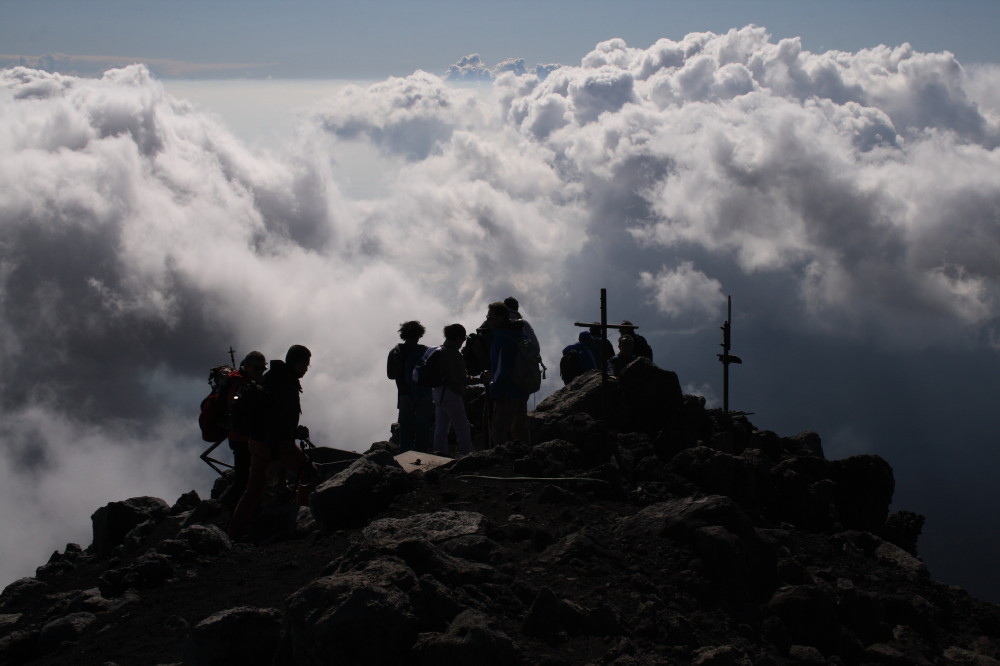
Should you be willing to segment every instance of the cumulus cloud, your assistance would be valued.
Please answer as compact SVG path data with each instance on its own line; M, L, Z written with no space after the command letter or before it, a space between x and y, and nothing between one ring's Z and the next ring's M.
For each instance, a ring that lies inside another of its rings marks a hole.
M698 33L636 49L617 38L600 43L575 66L530 69L518 60L500 63L490 86L456 86L423 71L367 86L348 86L304 113L296 140L282 152L257 152L238 141L218 119L171 95L140 65L86 80L19 67L0 71L0 349L4 364L2 453L9 477L36 478L37 484L4 483L51 513L40 489L63 483L88 510L132 494L177 494L211 480L198 463L194 415L208 368L227 360L226 349L259 349L275 359L293 342L313 348L313 365L304 382L304 417L319 442L359 450L386 436L395 411L393 388L380 371L399 322L419 317L434 342L445 323L480 324L488 302L514 294L539 334L547 360L577 336L571 322L598 317L598 289L609 289L609 319L638 322L661 364L678 372L684 385L718 402L717 336L726 294L734 295L734 347L745 363L732 371L734 400L757 412L759 425L778 431L835 424L828 453L869 448L890 457L917 442L932 465L951 465L927 437L947 430L942 422L915 422L959 405L905 375L918 367L932 387L986 385L959 375L962 368L996 367L1000 201L996 68L966 72L953 56L880 46L851 53L809 53L795 38L774 43L764 29L751 26L722 34ZM381 159L380 190L361 195L344 180L359 145ZM66 465L84 453L104 463L110 477L93 487ZM904 464L897 482L903 507L930 512ZM993 436L986 419L962 422L962 439ZM490 69L471 55L458 68L476 77ZM977 404L981 392L962 390L962 410ZM884 415L858 405L898 410L890 428Z
M529 72L525 60L521 58L508 58L491 67L483 60L480 54L471 54L461 58L458 62L450 65L443 77L446 81L462 83L477 82L489 82L506 73L521 76ZM532 71L538 78L543 79L550 73L562 65L552 63L550 64L537 64Z
M639 286L650 292L650 298L661 312L673 318L677 319L687 316L699 323L709 320L713 321L720 313L720 306L724 299L721 290L721 284L718 280L710 278L700 271L695 269L692 262L684 262L675 269L663 267L655 274L645 271L640 273Z

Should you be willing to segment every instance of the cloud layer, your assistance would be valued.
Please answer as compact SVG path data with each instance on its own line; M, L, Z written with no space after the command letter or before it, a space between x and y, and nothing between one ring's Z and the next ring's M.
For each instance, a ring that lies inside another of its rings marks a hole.
M945 544L956 530L972 529L955 512L971 503L998 499L986 480L968 470L997 462L975 442L993 434L987 418L974 416L996 370L1000 228L1000 71L966 70L952 56L878 47L853 53L809 53L794 39L773 43L764 29L750 26L724 34L698 33L636 49L616 38L597 45L578 65L529 70L515 60L495 69L489 88L456 88L428 72L345 89L305 113L296 141L283 152L251 151L213 116L169 95L142 65L109 71L100 79L76 78L20 67L0 71L0 349L4 365L0 454L5 458L4 531L32 512L53 522L51 530L34 530L7 560L6 578L29 573L73 526L81 542L89 542L87 515L104 502L140 493L174 495L212 480L200 461L193 417L209 367L255 348L276 359L292 343L308 344L316 354L305 382L304 417L320 442L357 450L387 436L395 397L380 368L399 322L419 317L435 342L444 324L479 325L488 302L514 294L540 336L549 367L575 335L572 321L597 318L598 289L608 287L611 319L637 321L663 366L678 371L683 384L720 401L717 345L728 293L735 297L734 350L746 363L733 371L733 406L755 412L755 424L778 431L817 428L833 458L868 450L886 455L897 470L899 505L929 514L927 555L937 575L957 574ZM359 197L350 161L361 150L377 156L379 189ZM984 594L1000 594L985 560L1000 553L995 543L982 543L983 565L965 567ZM459 71L488 71L477 57L457 64Z

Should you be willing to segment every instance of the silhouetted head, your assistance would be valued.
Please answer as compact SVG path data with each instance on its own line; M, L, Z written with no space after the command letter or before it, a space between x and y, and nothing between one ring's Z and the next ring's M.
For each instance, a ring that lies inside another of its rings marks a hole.
M285 357L285 363L299 379L303 377L309 367L311 359L311 353L309 349L302 345L293 345L287 351Z
M622 331L622 334L628 333L638 328L638 326L634 325L631 321L627 320L623 320L619 326L619 330Z
M625 334L618 338L618 348L620 354L630 354L633 352L635 344L635 340L631 335Z
M503 304L507 307L509 311L516 313L519 311L519 304L517 300L512 295L504 299Z
M601 338L601 325L592 325L589 330L590 333L593 338Z
M443 332L446 340L463 341L467 338L465 327L459 323L455 323L444 327Z
M267 369L266 357L260 351L252 351L244 357L240 364L240 370L249 378L255 380L259 380Z
M399 332L400 338L405 341L417 341L425 334L425 327L418 321L414 320L405 322L400 325Z
M510 319L510 312L506 305L502 302L494 302L488 305L488 312L486 318L486 323L489 328L499 328L505 325Z
M583 342L589 342L593 340L592 334L588 331L581 331L578 336L578 341Z

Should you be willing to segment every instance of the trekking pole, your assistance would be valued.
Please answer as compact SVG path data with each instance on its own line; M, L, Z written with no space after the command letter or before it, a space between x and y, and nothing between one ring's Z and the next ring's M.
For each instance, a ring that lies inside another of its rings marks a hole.
M223 439L213 444L200 455L200 458L221 476L224 476L224 471L217 466L218 465L230 469L234 466L230 464L212 457L209 454L222 443L226 440Z

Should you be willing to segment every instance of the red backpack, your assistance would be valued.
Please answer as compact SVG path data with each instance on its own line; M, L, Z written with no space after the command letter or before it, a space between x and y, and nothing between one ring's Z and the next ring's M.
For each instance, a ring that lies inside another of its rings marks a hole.
M224 365L211 369L208 382L212 388L211 393L202 400L200 407L199 424L204 441L216 443L224 440L229 434L229 422L227 400L227 390L229 383L229 376L235 372L231 367Z

